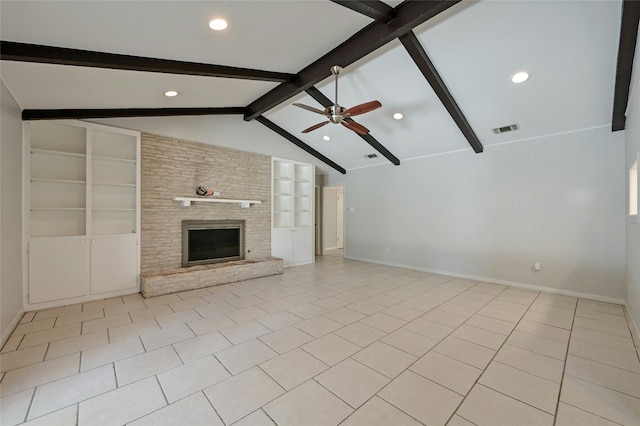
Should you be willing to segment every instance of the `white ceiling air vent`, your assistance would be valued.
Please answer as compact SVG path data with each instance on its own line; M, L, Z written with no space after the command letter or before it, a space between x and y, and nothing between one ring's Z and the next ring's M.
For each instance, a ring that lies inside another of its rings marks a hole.
M376 158L378 157L377 154L373 153L374 154L370 154L364 155L365 158L370 159Z
M519 125L517 124L512 124L510 125L504 126L492 129L495 134L499 134L512 131L519 130Z

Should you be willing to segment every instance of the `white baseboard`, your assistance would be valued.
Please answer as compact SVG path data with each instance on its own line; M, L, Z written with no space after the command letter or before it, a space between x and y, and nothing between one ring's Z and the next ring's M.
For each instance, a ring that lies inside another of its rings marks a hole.
M636 347L636 348L640 348L640 329L638 328L638 324L635 320L631 312L628 308L628 306L625 307L625 312L627 320L627 321L630 325L631 332L634 343Z
M2 348L5 344L14 330L17 326L25 313L25 312L26 311L22 310L18 312L18 313L14 318L9 325L6 330L4 330L0 339L0 348Z
M346 259L361 261L395 267L445 275L461 278L488 282L521 288L552 293L602 302L622 305L626 305L625 300L611 297L593 294L553 288L531 284L515 282L486 277L463 274L449 271L437 270L390 262L386 262L356 257L345 256Z

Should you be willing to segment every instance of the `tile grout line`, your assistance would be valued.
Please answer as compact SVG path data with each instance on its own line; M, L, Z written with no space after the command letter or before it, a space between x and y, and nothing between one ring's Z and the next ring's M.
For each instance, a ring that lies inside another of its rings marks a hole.
M30 413L33 406L33 403L35 398L35 394L37 390L37 386L35 386L32 394L25 414L23 420L23 422L27 422Z
M609 364L596 360L589 359L579 355L571 354L574 357L582 359L591 362L611 368L617 369L627 373L631 373L633 374L640 375L640 372L631 371L621 367ZM626 393L613 389L609 388L606 386L575 376L569 375L591 383L598 384L599 386L608 388L617 392ZM578 339L575 339L587 343L597 345L601 347L605 347L599 344L586 341ZM639 398L638 396L634 398Z
M469 394L478 383L478 382L486 370L489 365L493 360L507 340L511 334L507 335L504 341L494 354L486 365L482 370L482 372L474 382L465 395L462 395L462 398L458 404L452 412L445 423L446 424L451 421L451 420L465 401ZM456 330L464 324L474 315L490 303L496 300L496 298L506 291L511 286L506 286L498 293L481 308L479 309L459 326L457 327L450 333L441 340L441 341L452 335ZM520 320L514 325L513 331L517 326L519 322L526 313L526 311L524 312ZM441 354L447 357L449 355ZM431 379L425 378L429 381ZM436 382L431 380L434 384ZM474 344L474 342L468 342ZM437 350L436 353L440 353ZM460 340L465 340L464 338ZM427 353L431 351L430 349ZM450 358L456 360L453 358L449 357ZM465 363L463 364L470 365ZM440 386L444 386L439 384ZM482 345L477 345L480 346Z
M516 323L514 327L496 353L489 362L487 366L492 363L499 352L505 345L512 346L507 344L507 340L516 329L525 316L530 310L531 306L533 306L538 298L545 293L542 291L538 291L538 295L536 297L529 305L527 309ZM510 395L504 393L498 390L492 388L476 381L476 384L487 387L487 388L527 405L528 405L537 410L548 414L549 413L524 401L522 401ZM495 361L496 362L507 366L531 375L537 377L539 376L529 372L510 366L499 361ZM561 328L542 323L539 323L535 321L527 320L539 324L545 325L556 328ZM539 355L548 357L549 358L558 360L556 358L550 357L543 354L538 354L537 352L529 351ZM564 374L564 368L566 365L566 352L565 354L565 359L563 363L563 376ZM561 383L559 388L558 397L559 398L561 387ZM568 351L569 344L567 340L567 353ZM540 377L542 379L549 381L549 380ZM556 413L557 409L558 404L556 404ZM555 413L554 416L554 425L555 423ZM530 334L531 333L522 332L526 334ZM540 336L536 336L543 338L547 338ZM525 350L529 349L519 348ZM477 379L479 380L482 375ZM576 307L577 305L577 299L576 301ZM535 310L530 312L536 312ZM551 338L546 340L552 340ZM486 369L485 367L483 374ZM574 306L574 311L576 309Z
M636 355L640 362L640 336L638 335L638 331L634 324L632 320L631 314L628 308L628 305L623 305L623 310L626 321L630 330L632 341L634 345L636 351Z
M607 422L617 425L621 426L625 426L625 425L606 418L601 416L601 415L593 413L586 411L581 408L569 403L565 402L563 402L563 403L572 407L578 410L586 412L591 415L595 416Z
M515 324L515 325L511 331L507 336L504 341L496 351L494 355L483 370L480 376L476 380L467 394L463 396L463 400L460 403L456 409L447 421L450 421L452 417L456 414L461 405L462 405L473 388L477 385L483 386L494 391L506 396L507 397L513 399L544 413L549 414L549 413L524 401L522 401L510 395L504 393L498 390L494 389L479 382L480 379L485 372L488 367L495 359L500 350L505 346L508 339L511 335L516 329L518 325L524 318L526 314L530 309L543 292L538 290L538 294L534 300L528 305L527 310L523 313L521 317ZM497 294L491 301L495 300L499 295L508 289L514 287L507 286L503 291ZM564 366L566 366L566 354L565 356L565 360L563 364L563 375L564 373ZM524 371L525 373L530 374L536 377L539 377L529 372ZM559 387L558 399L560 394L560 389ZM556 413L557 409L558 404L556 404ZM554 419L555 424L555 415L553 415ZM567 352L568 350L568 342L567 344ZM499 361L495 361L496 362L500 363ZM515 368L514 366L510 368ZM576 305L577 307L577 300ZM531 311L534 312L536 311ZM507 364L502 364L505 365ZM524 370L519 370L522 371ZM433 382L436 383L438 382Z
M380 396L378 394L388 386L398 377L403 373L408 370L408 367L393 378L389 378L389 377L366 365L355 359L348 357L348 359L352 359L355 363L356 362L389 379L389 383L386 384L370 397L363 402L359 407L355 408L351 414L341 421L338 425L342 424L346 421L357 411L365 405L374 398L376 397L387 403L406 415L411 418L422 424L422 422L417 419L413 416ZM326 389L350 407L352 407L350 404L334 393L319 382L317 381L316 377L323 373L320 373L312 378L313 380L325 389Z
M457 327L452 330L448 335L439 340L438 344L448 337L460 327L468 322L468 320L476 315L482 315L477 313L482 309L488 304L495 300L498 296L506 290L510 288L511 287L504 287L501 292L497 294L491 299L484 304L483 306L478 309L474 311L475 312L468 317L467 317L465 321ZM524 316L535 302L535 298L534 300L534 301L530 303L527 310L520 319L515 325L513 329L510 332L505 338L505 340L500 346L492 358L489 362L489 364L494 361L494 359L497 354L500 350L506 343L506 341L513 332L517 326L522 320ZM464 292L469 290L474 287L472 287L462 291L462 292L450 297L443 302L441 303L437 306L426 312L422 314L419 318L436 309L437 309L445 303L456 297L464 294ZM412 363L400 373L401 375L404 371L405 372L421 358L422 357L417 357L418 359ZM365 347L361 347L358 351L359 352L372 344L376 342L381 341L381 339L377 339L377 340L373 342L369 345ZM391 306L395 306L398 305L404 301L409 300L407 299L401 299L393 305ZM568 344L567 347L567 351L565 354L565 359L564 366L566 369L566 359L568 351ZM341 326L338 330L339 330L351 324L352 323L348 324L341 324ZM379 294L384 295L386 295L387 291L390 291L394 289L392 288L392 289L385 291L380 292ZM310 379L313 380L317 383L318 383L316 379L315 379L318 375L323 373L317 373L319 374ZM389 333L383 330L380 330L387 336L393 332ZM576 308L574 305L574 313L573 320L575 320L575 314ZM353 354L346 358L344 359L352 359ZM263 406L252 412L252 413L262 409L264 405ZM445 282L433 288L436 288L446 283L447 282ZM406 284L402 284L400 285L393 288L395 288L401 287L402 286ZM425 354L432 350L437 344L430 349ZM169 345L172 346L175 352L175 348L174 344ZM388 307L389 306L380 305L387 309ZM328 333L326 335L334 333L337 330L332 331L334 332ZM372 397L377 395L377 393L367 400L368 402ZM461 403L464 402L465 397L467 396L463 396L463 399ZM34 393L31 398L33 398L35 394L35 387L34 389ZM423 294L429 290L425 290L425 291L421 293L419 294ZM115 371L115 363L112 363L114 369ZM259 366L261 365L257 365L263 372L264 370ZM558 405L556 405L556 415L557 413ZM154 317L154 321L155 319L157 324L157 319L158 318ZM136 336L140 339L141 339L141 335ZM147 353L146 349L143 343L143 350L144 348ZM255 290L260 290L259 288L255 287ZM539 292L537 297L536 298L537 299L541 293ZM371 315L367 315L366 318L371 317ZM257 340L261 341L258 336L256 339ZM168 399L167 401L166 396L165 394L165 399L168 404ZM446 356L449 358L451 358L447 355L443 354L442 355ZM225 369L224 364L220 363ZM333 394L334 393L327 389L329 392ZM188 325L187 323L187 328L191 329ZM395 348L404 351L405 352L407 352L399 348ZM483 370L483 373L486 369L486 366ZM373 296L369 296L368 298L375 297ZM47 346L47 352L49 348L49 347L50 346ZM365 286L361 286L357 288L363 287L367 287ZM56 321L57 323L58 319L56 316ZM572 331L573 329L573 321L572 323ZM48 345L51 343L52 342L47 342ZM184 366L184 362L182 359L182 363ZM325 390L326 388L320 384ZM278 353L278 355L276 356L283 355ZM327 367L332 369L332 366ZM477 382L477 379L474 384L474 386ZM129 316L131 319L131 316L129 312ZM156 378L158 381L157 375L156 373ZM338 397L341 401L343 401L342 399ZM348 406L349 404L344 401ZM328 285L323 287L329 287ZM402 326L398 328L402 328L404 326ZM359 361L355 360L355 361L359 363ZM563 370L563 376L564 374L564 368ZM433 381L427 378L426 379L428 380ZM391 379L392 382L395 379ZM508 396L512 399L513 397ZM173 310L174 309L170 307L170 309L172 309ZM285 310L284 312L289 312ZM360 321L359 319L356 323ZM45 358L46 356L46 351L45 353ZM265 374L267 374L268 375L269 374L265 372ZM455 416L455 410L454 412L453 416L454 414ZM300 330L301 331L304 333L304 331ZM489 330L487 331L491 331L493 330ZM197 335L194 337L198 337ZM237 345L233 345L231 346L235 346ZM84 351L80 351L81 353ZM215 358L215 354L213 354L214 356ZM367 366L367 368L371 368L369 367ZM399 410L403 412L405 411ZM410 414L404 413L408 415ZM268 415L267 413L267 417L269 417ZM392 346L393 348L393 345L389 345ZM274 380L276 379L271 378ZM391 278L392 277L388 278L391 279ZM412 321L407 322L408 323ZM300 347L301 346L297 347L300 348ZM230 376L233 377L233 375ZM435 383L437 383L437 382L433 382ZM365 403L361 404L364 405L364 404ZM354 409L357 410L357 409L358 408ZM351 290L346 290L349 291ZM332 297L334 296L329 296ZM318 299L321 300L323 299ZM236 310L238 309L237 307ZM291 314L294 315L296 314ZM289 352L291 351L286 351ZM117 381L117 376L116 379ZM307 381L303 382L304 383ZM444 385L439 385L442 386ZM163 393L164 395L164 390ZM468 391L467 394L468 396ZM457 407L456 410L457 412Z
M325 365L327 365L327 369L326 369L305 381L288 390L285 389L285 393L290 392L299 387L310 380L312 380L324 389L326 390L348 406L351 408L353 407L350 404L337 395L331 390L326 387L316 380L316 377L320 375L334 367L347 359L351 359L367 368L368 368L377 373L382 375L390 380L390 384L394 379L387 376L370 367L363 364L357 360L352 358L352 356L358 353L377 342L381 340L378 339L368 345L364 347L360 347L360 346L341 336L335 335L336 336L343 339L348 342L353 344L359 347L359 350L343 359L339 361L334 365L329 365L315 356L315 355L302 348L302 345L285 352L285 354L297 349L304 351L304 352L320 362ZM371 399L377 395L377 393L386 387L389 384L387 384L363 403L360 407L354 408L352 413L340 422L341 424L345 421L363 405ZM333 334L337 331L348 326L360 321L359 320L352 323L346 325L342 324L340 328L336 329L319 337L310 336L315 338L314 340ZM277 380L270 375L258 364L257 366L268 376L273 380L280 386L284 388ZM292 326L303 333L308 334L303 330L299 330L294 324L290 326ZM413 418L413 417L401 410L401 411L410 417ZM321 314L316 317L323 317L324 314ZM279 353L275 351L280 356L285 355ZM386 335L391 334L386 332L385 331ZM272 420L270 416L269 417L267 412L267 416ZM262 408L267 404L263 404ZM301 320L306 321L305 318ZM371 316L370 314L366 317ZM267 343L260 341L265 344ZM311 318L316 318L315 316ZM401 371L398 375L402 373ZM273 422L277 425L275 421ZM259 336L257 339L259 340ZM399 350L399 348L395 348ZM274 400L276 399L278 398L274 398ZM400 303L402 302L397 302ZM407 369L403 370L404 371Z
M556 403L556 407L553 420L553 425L555 426L557 422L557 417L561 400L561 396L564 382L564 379L571 341L571 337L573 332L574 324L578 306L579 304L580 298L577 298L575 306L573 310L573 315L571 324L571 328L569 332L569 337L567 343L567 347L565 352L565 356L558 394Z
M351 358L353 357L352 356L360 352L366 348L381 340L382 339L378 339L365 347L360 349L359 351L352 355L346 358L348 358L352 359L355 361L363 365L368 368L371 368L372 370L377 372L390 379L390 381L362 404L361 406L365 404L376 396L377 396L381 399L387 403L388 403L406 415L417 420L420 424L421 422L416 419L408 413L407 413L399 407L398 407L389 401L378 395L378 394L391 384L395 379L405 372L409 370L411 366L412 366L417 362L425 355L433 349L433 347L437 346L437 344L435 345L421 356L420 357L416 357L416 360L410 364L393 378L390 378L374 369L361 363L356 359ZM417 318L416 319L420 318L430 312L436 309L441 305L458 296L473 287L470 287L469 289L465 289L465 290L455 295L448 298L444 301L436 306L432 308ZM459 325L459 326L454 328L451 332L442 338L438 343L439 343L451 335L456 330L465 323L466 323L466 319L464 322ZM480 308L476 311L476 313L485 306L492 301L500 294L508 288L509 287L505 287L501 292L497 294ZM447 280L449 281L446 281L441 284L426 290L422 292L418 294L423 294L427 292L431 289L433 289L445 284L452 280ZM447 389L446 387L423 376L418 373L411 371L411 372L420 376L432 382ZM383 343L395 348L412 356L415 356L411 354L402 349L396 347L392 345L382 342ZM448 422L453 415L454 415L457 410L457 407L456 409L447 421ZM466 396L463 396L463 398L458 406L463 402ZM344 401L348 406L349 404L345 401L341 399L343 398L338 397L341 401ZM408 321L407 324L411 322L413 321ZM313 379L314 381L316 376L315 375ZM392 333L387 333L387 335L391 334ZM435 322L439 325L440 323ZM458 393L454 391L453 391L451 392ZM345 420L348 419L349 415ZM329 392L334 393L330 391L329 389ZM475 284L479 284L479 282ZM474 312L474 314L472 316L476 314ZM445 356L447 355L441 354ZM323 385L319 383L321 386ZM447 356L449 359L450 357ZM405 326L400 327L401 328ZM460 314L455 314L458 315ZM419 334L421 333L416 333Z
M154 374L154 376L159 387L161 391L166 403L165 407L171 404L168 400L165 390L162 385L162 384L159 379L158 374ZM164 407L159 408L161 409L164 408Z

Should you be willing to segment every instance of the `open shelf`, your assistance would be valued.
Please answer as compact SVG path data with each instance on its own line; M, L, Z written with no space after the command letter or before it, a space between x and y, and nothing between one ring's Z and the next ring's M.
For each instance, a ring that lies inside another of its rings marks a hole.
M107 161L113 162L126 163L135 164L137 160L131 159L126 159L114 157L102 156L97 155L93 155L92 158L96 160Z
M71 157L86 158L86 155L83 153L78 153L61 151L48 149L33 149L33 148L29 151L33 154L39 154L56 156Z
M186 207L190 206L192 202L217 203L232 203L239 204L243 208L249 208L253 204L261 204L263 201L255 200L227 199L213 198L205 198L183 197L176 197L172 200L181 202L182 206Z
M85 301L138 290L140 263L140 160L140 133L132 131L112 128L95 124L64 120L55 122L35 121L25 124L25 136L28 140L25 169L30 176L23 184L27 203L25 229L28 245L27 303L32 306L74 303L80 298Z
M272 170L272 195L273 201L272 205L273 213L272 223L274 228L310 227L312 222L312 213L314 186L313 180L314 176L314 169L312 165L289 160L273 159Z
M98 186L116 186L123 187L121 186L128 187L136 187L136 184L131 183L127 183L107 182L95 182L95 181L91 184Z
M63 236L92 234L129 233L136 230L138 199L138 136L96 128L87 128L66 123L39 122L30 124L30 182L29 187L31 236ZM91 222L86 222L88 211L91 215Z

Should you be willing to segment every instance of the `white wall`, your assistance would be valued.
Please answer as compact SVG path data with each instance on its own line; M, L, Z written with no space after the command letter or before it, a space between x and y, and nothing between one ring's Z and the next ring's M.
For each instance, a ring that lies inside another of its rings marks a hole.
M346 242L348 257L498 281L547 287L558 291L595 295L620 301L625 297L625 246L624 209L625 202L624 139L622 132L612 133L608 127L488 147L483 154L474 154L471 150L402 162L400 166L387 165L348 171L346 175L330 174L327 179L330 185L346 183L345 208L355 207L355 211L346 213ZM542 261L542 270L536 273L532 267L535 261Z
M632 317L637 332L640 325L640 223L628 219L626 225L626 274L627 278L626 299L628 310ZM637 158L637 154L640 150L640 92L640 68L638 64L640 52L640 39L636 46L636 52L634 62L634 68L632 76L630 97L626 115L627 116L625 132L626 140L626 145L625 163L627 170Z
M5 342L23 312L22 281L22 239L21 235L22 219L22 150L22 123L20 110L2 81L0 97L1 102L0 117L1 138L0 151L0 301L0 327L1 345Z

